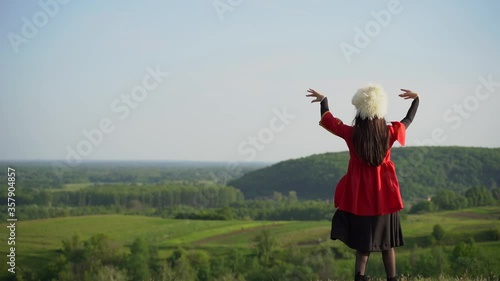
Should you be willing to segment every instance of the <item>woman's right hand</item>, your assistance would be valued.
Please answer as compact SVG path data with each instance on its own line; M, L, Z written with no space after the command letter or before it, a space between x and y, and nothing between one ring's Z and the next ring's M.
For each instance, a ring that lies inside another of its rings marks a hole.
M306 97L315 97L315 99L311 101L311 103L318 102L322 102L325 97L325 96L321 94L310 88L306 91L310 93L310 94L306 95Z
M399 97L401 97L405 99L415 99L419 97L419 95L418 94L411 91L411 90L406 89L402 89L400 90L404 92L405 93L400 94Z

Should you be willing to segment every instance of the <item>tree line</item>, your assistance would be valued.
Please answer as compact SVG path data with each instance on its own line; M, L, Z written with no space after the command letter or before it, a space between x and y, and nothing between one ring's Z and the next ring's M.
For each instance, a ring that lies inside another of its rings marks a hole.
M500 188L496 188L491 191L483 187L471 187L462 194L451 190L440 190L435 196L428 198L430 199L418 202L411 207L410 213L414 214L446 210L456 210L469 207L490 206L498 205L500 201Z
M239 163L233 167L223 162L193 162L129 161L108 161L86 162L74 167L51 161L40 161L36 162L24 161L9 163L2 161L0 165L0 170L5 170L9 167L14 167L17 172L17 183L25 189L62 189L66 184L77 183L83 183L96 184L100 183L145 184L153 184L180 183L193 184L201 182L207 182L224 185L231 179L239 177L248 172L267 166L267 163ZM0 182L7 182L6 174L0 173Z
M23 211L18 213L19 219L25 220L72 216L104 214L120 214L154 216L165 218L180 219L216 220L331 220L335 209L333 203L328 200L300 200L295 192L291 191L287 194L275 192L272 197L265 199L244 200L243 194L239 190L225 186L208 186L202 187L180 185L148 186L99 185L75 191L64 191L52 192L48 190L28 190L18 194L16 199L19 207ZM454 210L468 207L487 206L497 206L500 199L500 193L493 193L486 188L474 187L467 190L463 195L450 190L442 190L434 197L415 203L410 208L401 210L401 214L404 218L407 213L415 214L445 210ZM6 205L0 205L0 219L7 219Z
M330 219L333 212L333 206L325 201L300 201L295 192L291 191L286 195L275 193L275 197L264 200L245 200L242 192L229 186L196 184L197 185L174 184L152 185L96 184L91 186L77 190L28 189L16 194L16 203L19 209L18 218L22 220L26 220L85 215L108 214L121 214L155 216L166 218L210 220L233 220L238 219L249 220L319 220ZM6 205L0 205L0 219L7 219ZM1 190L0 195L0 200L6 200L6 190Z
M105 185L98 184L78 190L71 191L63 190L54 192L53 190L41 189L24 190L16 194L16 201L20 205L61 206L77 207L100 206L120 206L126 208L140 208L144 207L153 208L162 208L180 205L186 205L201 208L214 208L227 206L232 203L244 200L243 194L238 190L231 187L219 185L202 185L198 186L177 184L155 185L133 185L113 184ZM2 192L1 195L4 199L7 192Z

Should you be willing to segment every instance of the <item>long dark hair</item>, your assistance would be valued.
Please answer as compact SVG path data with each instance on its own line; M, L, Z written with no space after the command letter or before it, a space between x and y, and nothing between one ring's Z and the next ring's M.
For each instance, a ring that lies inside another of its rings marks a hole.
M357 152L358 157L371 166L379 166L383 161L389 149L389 138L388 129L384 118L376 118L369 120L368 118L364 119L358 116L354 119L353 134L352 138L356 154Z

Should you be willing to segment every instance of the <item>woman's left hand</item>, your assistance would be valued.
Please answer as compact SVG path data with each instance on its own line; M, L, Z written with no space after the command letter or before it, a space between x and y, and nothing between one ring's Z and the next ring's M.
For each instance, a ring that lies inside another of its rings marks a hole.
M406 89L402 89L400 90L404 92L405 93L400 94L399 97L401 97L405 99L415 99L419 97L419 95L418 94L413 92L413 91Z
M325 96L310 88L310 89L307 90L307 92L311 93L305 96L307 97L315 97L315 99L311 101L311 103L318 102L322 102L325 97Z

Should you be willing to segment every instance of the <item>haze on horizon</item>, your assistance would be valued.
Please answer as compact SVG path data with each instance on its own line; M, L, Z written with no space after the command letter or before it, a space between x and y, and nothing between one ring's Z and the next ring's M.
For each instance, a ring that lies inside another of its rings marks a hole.
M382 84L389 95L388 121L402 119L411 103L397 97L402 87L421 93L420 110L408 131L407 145L500 147L500 138L495 111L500 101L500 19L497 14L499 1L414 1L408 0L346 1L253 1L237 0L173 1L93 1L41 0L37 1L5 1L0 3L0 59L1 121L0 160L79 159L83 161L104 160L170 160L274 162L326 152L347 150L345 143L318 126L319 106L305 97L307 88L313 88L329 96L331 111L346 123L351 123L355 112L350 100L357 89L371 82Z

